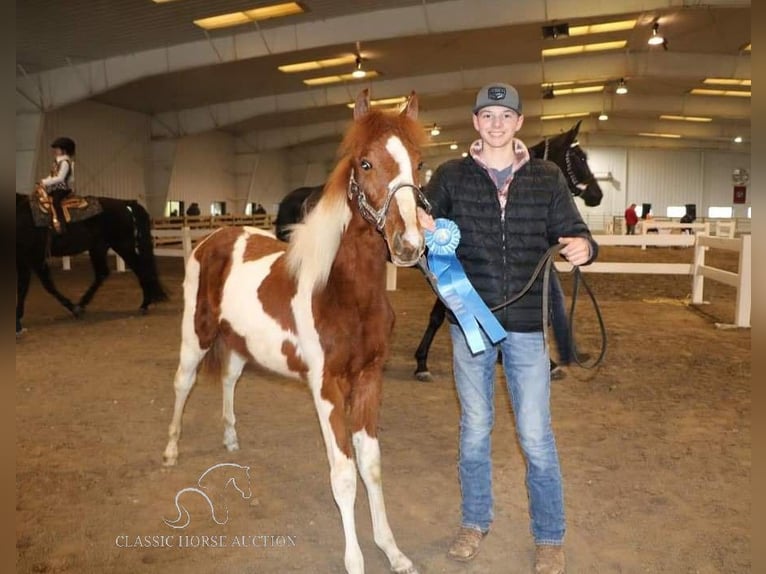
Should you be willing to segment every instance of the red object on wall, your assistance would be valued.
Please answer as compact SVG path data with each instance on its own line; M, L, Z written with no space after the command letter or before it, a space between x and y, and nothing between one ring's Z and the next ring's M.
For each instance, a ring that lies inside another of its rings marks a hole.
M733 188L733 203L738 204L742 204L746 203L746 193L747 187L740 185L735 185Z

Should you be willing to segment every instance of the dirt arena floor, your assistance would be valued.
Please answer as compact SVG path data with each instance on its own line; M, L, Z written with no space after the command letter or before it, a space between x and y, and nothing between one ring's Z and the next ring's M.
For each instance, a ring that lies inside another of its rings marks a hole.
M310 395L302 384L248 369L240 380L235 402L241 450L230 454L222 447L221 388L205 379L198 382L187 406L178 467L167 470L160 465L173 403L172 379L177 364L183 271L181 260L160 259L161 275L173 298L144 317L136 312L141 299L133 274L112 274L82 320L74 320L34 281L27 304L26 333L16 342L16 523L17 573L343 573L343 534L330 489L328 466ZM718 329L714 324L733 322L735 289L707 281L704 295L711 303L699 309L689 307L690 281L685 276L587 275L604 316L609 344L604 363L596 370L573 369L552 387L554 423L563 468L568 526L566 542L569 573L741 574L751 571L751 513L750 330ZM456 463L458 406L451 379L451 356L446 328L438 334L429 362L436 381L422 384L413 380L413 355L433 300L422 277L413 269L399 270L399 289L390 295L398 317L386 376L380 438L388 515L399 545L424 574L447 573L532 573L533 545L529 532L523 465L503 384L497 395L497 419L493 437L496 520L477 558L470 564L451 563L444 554L460 518ZM174 530L163 521L177 518L176 493L196 484L203 472L223 462L249 467L251 499L226 484L225 466L209 473L216 507L229 509L226 524L215 523L202 498L189 491L181 497L192 519L187 528ZM357 529L368 573L387 573L389 563L373 543L366 494L360 480L357 505ZM680 248L603 248L601 261L691 261L691 250ZM578 302L575 330L581 351L598 352L597 322L587 300ZM77 257L69 273L57 268L55 278L61 289L75 299L84 289L90 274L87 258ZM734 271L735 255L709 251L708 262ZM565 290L571 294L571 277L564 277Z

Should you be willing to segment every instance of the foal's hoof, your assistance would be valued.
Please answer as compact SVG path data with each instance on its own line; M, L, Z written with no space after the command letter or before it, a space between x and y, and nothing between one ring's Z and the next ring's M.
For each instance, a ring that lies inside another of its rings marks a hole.
M417 371L413 374L417 380L421 382L432 382L433 378L430 372L430 371L425 370L427 371Z
M83 316L85 312L85 308L80 306L81 305L75 305L71 310L72 315L76 318L79 319Z
M147 315L149 311L148 306L141 306L140 309L140 313L143 315Z

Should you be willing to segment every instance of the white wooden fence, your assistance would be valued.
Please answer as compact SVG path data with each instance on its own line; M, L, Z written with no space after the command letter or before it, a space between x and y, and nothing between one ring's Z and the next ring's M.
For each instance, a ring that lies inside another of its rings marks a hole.
M664 225L669 231L681 227L692 227L695 231L702 230L696 234L644 233L637 235L594 235L595 240L602 246L639 246L644 249L648 246L661 246L694 247L692 263L612 262L597 262L580 268L584 273L621 273L686 275L692 277L692 304L703 304L703 294L705 278L736 287L736 300L734 326L749 328L751 311L751 234L738 237L713 237L703 231L709 231L710 223L696 224L682 224L671 222L651 222L655 225ZM178 228L152 229L155 244L154 255L188 258L196 241L212 232L213 228L193 228L185 226ZM705 265L705 253L710 248L730 250L739 252L739 270L735 273ZM396 290L397 270L393 264L387 263L386 290ZM572 266L562 261L556 261L557 270L570 271ZM116 255L118 271L125 271L124 261ZM70 259L66 256L63 260L64 269L70 269Z
M273 231L273 223L271 214L255 214L251 215L237 214L228 214L217 216L191 216L185 215L159 218L155 218L152 222L152 232L155 256L181 256L186 259L191 252L194 241L209 234L215 229L226 226L245 225ZM116 257L116 270L123 273L126 269L125 263L111 248L108 253ZM63 256L62 261L63 270L71 270L71 260L70 256ZM185 228L189 233L182 232Z
M197 241L213 232L216 228L206 227L194 227L185 226L179 227L164 226L160 228L151 229L154 242L154 256L177 257L183 257L185 262L190 255ZM389 262L386 269L386 290L396 290L397 284L397 277L396 266ZM117 254L110 250L109 254L114 255L116 259L116 270L123 273L126 269L125 263ZM71 270L71 258L66 256L61 259L64 270Z
M707 233L715 236L732 238L736 236L751 233L751 218L737 218L727 219L699 217L694 224L681 224L678 218L657 217L650 220L641 220L637 227L638 234L642 232L642 226L646 223L646 230L659 228L659 232L669 232L663 230L689 228L693 230L702 228L696 226L703 224L710 224ZM626 234L624 216L610 216L611 220L606 223L604 230L608 234ZM676 223L681 225L672 227L664 226L665 223ZM597 232L598 228L593 227L589 224L591 231Z
M694 258L693 273L692 304L703 304L703 291L705 278L720 282L736 288L735 327L750 327L751 305L751 235L744 235L739 238L733 238L711 237L702 235L698 237ZM705 265L705 253L708 248L716 248L735 251L739 252L738 272L734 273Z
M154 250L155 255L160 256L170 256L183 257L185 262L190 255L197 240L210 234L214 230L210 229L193 229L185 226L180 229L156 229L152 231L157 246ZM388 262L386 277L386 290L396 290L397 280L396 266Z
M751 302L751 235L743 235L737 238L715 237L704 234L691 235L687 234L649 234L647 235L600 235L594 236L599 245L644 246L648 245L661 246L679 246L694 247L692 263L612 262L595 262L579 269L586 273L620 273L689 275L692 279L692 304L704 304L703 298L704 282L705 278L723 283L735 287L737 291L736 296L734 327L750 328ZM736 273L712 267L705 264L705 252L711 248L729 250L739 252L738 270ZM570 271L572 266L565 262L558 261L554 264L560 271ZM716 326L723 327L731 326L723 324Z

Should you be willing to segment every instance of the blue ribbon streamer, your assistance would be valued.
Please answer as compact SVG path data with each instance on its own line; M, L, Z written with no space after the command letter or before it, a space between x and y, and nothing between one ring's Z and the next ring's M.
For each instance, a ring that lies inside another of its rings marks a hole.
M455 254L460 238L460 231L453 221L442 218L435 219L436 227L434 231L426 231L425 237L428 248L428 265L436 280L436 288L441 299L455 316L472 353L476 354L486 349L480 328L484 331L492 343L496 344L506 337L505 330L472 286Z

